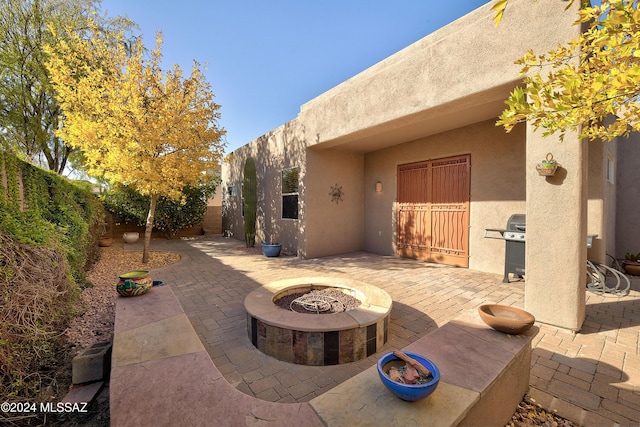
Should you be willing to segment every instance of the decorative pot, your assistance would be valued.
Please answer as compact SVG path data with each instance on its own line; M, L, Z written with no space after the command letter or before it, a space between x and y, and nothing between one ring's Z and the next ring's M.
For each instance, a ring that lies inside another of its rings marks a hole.
M635 261L624 261L623 264L626 273L633 275L640 275L640 263Z
M138 241L139 239L139 232L127 232L123 233L123 240L127 243L134 243Z
M153 281L150 276L150 272L146 270L139 270L137 271L129 271L118 276L120 280L116 287L118 294L125 297L143 295L153 286Z
M555 173L559 165L558 165L557 161L553 159L553 155L550 153L548 153L545 160L542 161L537 164L536 169L541 176L553 176Z
M278 257L281 251L281 246L283 246L279 243L262 243L262 250L264 255L268 257Z
M100 238L98 242L98 245L101 247L108 247L112 246L113 242L113 239L109 237L104 237L106 238Z
M392 380L389 376L389 369L393 366L403 365L406 364L391 351L381 357L377 363L377 368L379 376L382 382L388 390L399 398L406 401L416 401L427 397L435 391L439 383L440 377L440 372L436 365L430 360L420 355L409 352L403 352L408 356L416 360L431 372L433 378L428 382L421 384L405 384Z
M483 305L478 308L479 315L486 324L497 331L515 335L523 333L530 329L536 320L533 315L524 310L509 306L494 304L488 305Z

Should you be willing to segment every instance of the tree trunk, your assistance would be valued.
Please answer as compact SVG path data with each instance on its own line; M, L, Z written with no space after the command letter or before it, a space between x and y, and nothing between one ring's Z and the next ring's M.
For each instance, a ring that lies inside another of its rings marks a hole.
M146 265L149 261L149 249L154 220L154 218L158 196L154 194L155 195L151 195L151 202L147 219L144 238L143 256L142 263Z

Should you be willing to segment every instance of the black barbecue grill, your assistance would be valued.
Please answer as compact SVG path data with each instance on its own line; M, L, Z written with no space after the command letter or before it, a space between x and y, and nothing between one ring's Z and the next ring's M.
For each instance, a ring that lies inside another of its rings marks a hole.
M526 229L526 216L523 214L512 214L508 221L505 229L485 229L485 237L505 240L506 244L505 252L504 283L509 283L509 274L511 273L520 278L525 274L525 251Z

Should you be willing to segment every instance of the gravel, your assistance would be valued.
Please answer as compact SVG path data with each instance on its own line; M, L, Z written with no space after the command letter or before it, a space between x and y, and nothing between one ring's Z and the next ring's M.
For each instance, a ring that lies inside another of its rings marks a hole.
M121 243L117 243L110 247L100 248L100 259L87 274L87 278L94 286L82 291L82 299L87 311L71 322L66 334L68 341L79 349L85 348L95 343L108 341L112 340L115 311L115 301L118 296L115 287L119 280L118 276L128 271L139 270L151 270L163 267L177 262L180 258L179 254L168 252L150 252L148 264L142 264L142 252L125 252Z
M100 259L87 275L93 286L83 291L82 298L86 306L85 313L73 321L66 332L67 338L72 346L70 351L74 354L95 343L112 340L116 297L115 285L118 281L118 275L123 272L142 269L151 270L163 267L177 262L180 258L179 254L168 252L150 252L150 264L142 264L142 252L125 252L121 243L115 243L112 247L100 248ZM544 409L528 395L525 395L507 426L516 427L535 426L578 427L578 425ZM92 426L109 426L109 413L108 386L102 394L92 406L90 413L75 417L69 417L54 424L67 427ZM70 371L70 365L66 368Z

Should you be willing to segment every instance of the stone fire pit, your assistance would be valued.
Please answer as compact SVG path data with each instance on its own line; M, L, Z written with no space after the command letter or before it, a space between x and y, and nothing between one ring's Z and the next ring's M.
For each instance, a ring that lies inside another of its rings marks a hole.
M387 341L389 320L392 303L391 297L381 289L365 283L347 279L324 277L305 277L272 282L255 290L245 297L245 307L248 313L247 326L249 336L254 346L264 353L280 360L303 365L332 365L351 362L363 359L377 352ZM359 300L361 305L351 310L328 314L300 313L280 308L273 302L286 295L327 288L337 288Z

